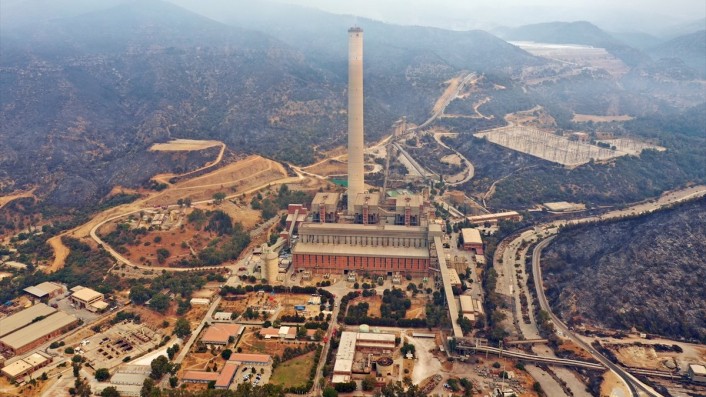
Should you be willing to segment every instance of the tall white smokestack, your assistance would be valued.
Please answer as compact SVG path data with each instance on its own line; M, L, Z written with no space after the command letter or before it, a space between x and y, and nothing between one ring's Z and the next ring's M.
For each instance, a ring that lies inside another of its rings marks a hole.
M348 30L349 36L349 65L348 100L348 215L354 215L354 199L364 191L364 122L363 99L363 30L357 27L353 27Z

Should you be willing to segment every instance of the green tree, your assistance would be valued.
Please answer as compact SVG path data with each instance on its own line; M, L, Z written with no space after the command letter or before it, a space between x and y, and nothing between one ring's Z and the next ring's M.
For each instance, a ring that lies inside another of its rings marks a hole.
M181 317L176 321L175 325L174 332L179 338L183 338L191 334L190 324L189 324L188 320L182 317Z
M172 369L172 365L169 361L167 357L163 355L160 355L152 361L150 365L151 367L151 371L150 375L153 379L157 380L161 379L163 375L170 372Z
M324 389L322 396L325 397L338 397L338 391L335 389L331 387L328 387Z
M165 294L158 293L151 298L149 305L150 308L160 313L164 314L169 308L171 299Z
M155 387L155 383L153 379L148 377L144 380L143 385L140 392L140 397L152 397L157 389Z
M226 196L227 195L223 192L218 192L214 194L213 195L213 200L215 204L220 204L225 200Z
M362 381L362 385L361 383L362 389L364 391L371 391L375 388L376 382L375 378L371 375L367 375Z
M99 382L103 382L109 380L111 376L108 369L106 368L100 368L96 370L95 375L95 379L99 381Z
M135 304L139 305L143 304L149 300L152 294L150 290L146 288L143 284L136 284L131 288L129 296L131 301Z
M120 395L116 388L114 386L111 386L104 388L100 395L102 397L120 397Z
M232 354L232 350L228 349L226 349L221 352L221 356L224 360L228 360Z

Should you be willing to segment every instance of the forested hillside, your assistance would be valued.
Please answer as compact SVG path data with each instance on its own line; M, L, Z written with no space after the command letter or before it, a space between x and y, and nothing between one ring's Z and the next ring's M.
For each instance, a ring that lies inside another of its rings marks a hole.
M625 330L635 327L640 331L659 334L671 337L694 339L706 344L706 307L703 303L706 299L706 285L703 281L706 273L706 198L701 200L638 218L595 225L580 226L561 232L544 252L542 257L543 275L551 305L569 323L585 322Z

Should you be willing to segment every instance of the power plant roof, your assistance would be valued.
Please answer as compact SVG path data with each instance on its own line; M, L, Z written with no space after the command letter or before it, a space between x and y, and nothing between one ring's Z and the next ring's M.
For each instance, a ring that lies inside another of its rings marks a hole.
M299 254L322 255L347 256L363 256L370 257L424 259L429 259L429 252L428 248L395 247L389 246L366 246L354 245L306 243L299 242L294 249L294 253Z

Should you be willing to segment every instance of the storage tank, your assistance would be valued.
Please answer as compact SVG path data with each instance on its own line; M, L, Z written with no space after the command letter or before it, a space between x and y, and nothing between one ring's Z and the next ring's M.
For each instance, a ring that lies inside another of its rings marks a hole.
M392 376L393 372L393 361L391 357L386 356L379 358L376 362L376 370L379 376Z
M262 275L267 281L271 285L277 281L277 277L279 272L279 261L277 253L270 247L266 244L263 244L262 249L262 258L263 262Z

